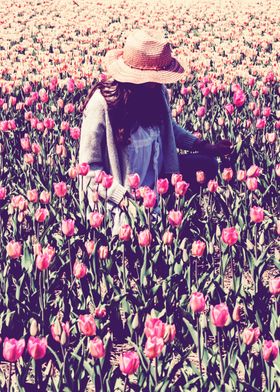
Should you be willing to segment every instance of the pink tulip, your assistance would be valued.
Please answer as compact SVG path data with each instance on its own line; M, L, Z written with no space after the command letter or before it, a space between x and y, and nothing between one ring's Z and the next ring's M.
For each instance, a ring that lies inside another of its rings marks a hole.
M152 241L152 236L149 230L148 229L142 230L144 231L139 232L138 237L138 241L140 246L146 247L150 245Z
M267 362L271 362L275 360L278 356L279 352L278 341L265 340L263 344L262 351L263 359Z
M153 208L155 206L157 199L155 191L151 190L147 191L146 191L143 196L143 204L145 208Z
M254 206L250 208L250 216L251 222L258 223L262 222L264 219L264 212L263 208L255 206Z
M67 191L67 186L65 182L60 182L58 183L54 183L54 191L56 195L56 196L60 197L64 197L66 195Z
M86 163L81 163L77 165L78 174L84 176L86 176L88 173L90 169L90 168L89 164L85 162Z
M264 129L266 125L266 119L264 118L258 118L256 122L256 128L259 129Z
M7 361L11 362L15 362L22 356L25 346L25 340L23 339L18 340L14 339L15 338L10 339L6 337L4 340L3 347L3 358Z
M165 328L164 343L169 343L173 341L174 341L176 334L176 328L174 324L168 325L170 324L165 324Z
M228 182L232 180L233 176L233 172L232 168L224 168L223 173L222 171L222 176L223 180Z
M68 320L66 323L62 322L60 322L61 329L61 333L58 335L55 329L55 324L51 324L51 333L53 338L56 342L60 342L60 337L63 330L68 338L70 335L70 326Z
M73 275L78 279L82 279L87 273L87 268L85 264L78 261L77 260L74 264L73 269Z
M30 202L35 203L38 201L38 191L35 189L29 189L31 190L27 190L27 197Z
M193 292L190 299L190 306L193 312L195 313L199 313L204 311L206 306L205 299L203 294L199 292Z
M104 215L98 212L99 211L89 212L89 218L90 226L94 228L100 228L103 222L104 216Z
M262 113L263 116L268 117L271 115L271 108L269 107L264 107Z
M145 323L144 334L145 334L147 338L156 336L157 337L161 337L163 338L165 334L165 324L158 318L156 318L148 317Z
M160 194L164 194L168 191L169 183L168 179L166 178L162 179L159 179L157 182L157 192Z
M50 193L47 191L42 191L39 197L39 201L44 204L49 204L50 200Z
M236 107L242 107L244 104L246 100L246 97L243 91L242 90L238 90L234 93L233 98L233 102Z
M202 171L197 171L196 174L196 180L199 184L203 184L205 181L205 173Z
M164 244L170 246L172 244L174 236L172 232L168 231L165 231L162 237L162 240Z
M168 221L170 225L174 227L178 227L182 224L183 215L181 211L170 210L168 214Z
M16 240L11 240L6 246L7 255L12 259L16 259L21 257L22 248L22 244L19 242L14 241Z
M140 178L138 174L136 173L128 175L128 185L131 187L129 188L135 189L139 187L140 182Z
M40 338L32 336L30 336L27 345L27 350L30 356L36 360L41 359L45 356L47 348L47 340L45 337L40 339Z
M211 306L210 311L210 316L212 324L216 326L217 327L224 327L228 321L229 317L229 313L227 305L224 303L219 304L214 306Z
M233 114L234 110L234 106L231 104L226 104L224 108L225 108L226 112L231 115Z
M98 337L96 336L95 338L89 341L88 348L91 355L95 358L103 358L105 355L105 349L102 340Z
M44 222L47 217L48 215L49 217L49 211L47 209L43 208L38 208L36 211L34 216L36 221L40 223Z
M119 233L119 239L122 241L129 241L131 239L132 231L132 230L129 224L125 224L121 226Z
M238 240L238 233L235 227L231 227L227 228L224 228L222 231L222 238L223 242L230 246L234 245Z
M247 175L245 170L239 170L237 173L237 180L240 181L246 181Z
M274 295L278 295L280 292L280 277L276 277L278 278L270 278L269 283L269 292Z
M203 241L198 240L194 242L193 241L191 252L192 250L192 256L197 257L201 257L205 251L206 245Z
M218 182L215 180L209 180L207 187L209 191L209 192L213 193L217 191L218 187Z
M95 247L95 242L93 240L89 240L85 243L85 247L88 255L91 256L93 254Z
M106 174L104 176L103 174L102 181L102 185L107 189L111 187L113 182L113 178L114 179L112 175Z
M62 231L64 235L69 236L67 237L73 236L75 227L75 221L71 219L67 219L62 221Z
M51 260L49 255L46 253L41 253L37 255L36 260L36 266L40 271L45 270L49 267L50 263Z
M249 179L248 177L246 181L246 185L248 189L248 190L253 191L257 189L258 187L258 182L257 178L253 177L249 177Z
M206 114L206 110L204 106L200 106L200 108L199 106L196 112L196 114L198 117L202 117Z
M102 260L106 260L108 257L109 252L108 247L109 246L103 246L103 245L99 247L98 252L99 258Z
M261 175L262 171L263 170L256 165L251 165L249 169L247 171L247 177L259 177Z
M7 192L7 191L6 187L4 187L0 186L0 200L4 200L6 198Z
M144 350L145 355L150 359L152 359L158 357L161 353L164 347L164 343L163 338L159 338L155 336L153 337L149 337L146 342Z
M105 307L97 307L95 310L95 317L98 318L102 319L106 317L107 314L106 309Z
M80 332L84 334L86 336L92 336L96 334L96 326L95 321L93 315L89 314L85 314L87 315L80 315L78 319L78 324Z
M186 193L190 185L190 184L184 181L178 181L175 185L175 194L179 196L184 196Z
M251 345L258 341L260 335L260 331L258 327L256 328L245 328L242 334L243 343L247 345Z
M122 373L126 375L130 375L135 373L139 367L140 363L140 361L139 357L137 353L133 351L127 351L129 352L122 353L120 354L119 363L120 369Z
M173 173L171 177L171 183L174 187L175 186L177 182L182 181L183 177L182 174L178 173Z
M24 155L24 162L31 165L34 163L34 157L32 153L27 153L25 154Z

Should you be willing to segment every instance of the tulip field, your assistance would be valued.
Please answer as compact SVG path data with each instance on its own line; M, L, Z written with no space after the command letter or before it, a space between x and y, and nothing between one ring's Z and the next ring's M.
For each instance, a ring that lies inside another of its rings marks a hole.
M119 391L158 392L211 391L278 392L280 381L279 329L280 257L280 165L279 150L280 108L280 2L276 0L220 0L174 1L114 0L110 1L72 0L0 0L0 366L0 391L102 392ZM207 183L203 172L197 172L197 190L192 189L180 173L173 173L170 178L160 178L154 189L139 186L139 173L130 173L129 180L133 209L127 209L127 223L114 235L107 200L98 195L101 187L108 189L113 181L109 173L99 172L90 204L85 194L80 195L79 184L88 176L89 164L78 160L82 118L81 107L93 82L108 78L102 59L108 49L123 47L128 32L135 28L152 29L162 33L171 43L173 52L186 70L179 82L168 86L172 115L178 124L212 143L228 138L235 147L229 156L218 158L219 168L218 176Z

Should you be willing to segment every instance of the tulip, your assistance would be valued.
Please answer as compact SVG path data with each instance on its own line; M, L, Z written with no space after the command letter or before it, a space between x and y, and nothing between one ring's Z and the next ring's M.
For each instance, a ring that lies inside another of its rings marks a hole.
M247 175L245 170L239 170L237 173L237 180L240 181L246 181Z
M98 228L101 227L104 217L104 215L96 211L92 212L90 212L89 215L90 226L94 228Z
M78 279L80 279L84 277L87 273L87 268L85 264L78 261L77 260L74 264L73 269L73 275Z
M38 191L35 189L30 189L32 190L27 190L27 197L30 202L35 203L38 201Z
M49 215L49 211L47 209L43 208L38 208L35 213L35 220L40 223L44 222L48 215Z
M149 190L144 193L143 199L143 203L144 207L149 208L153 208L155 205L157 200L156 195L156 194L153 190Z
M200 108L199 106L196 112L196 114L198 117L202 117L206 114L206 110L204 106L200 106Z
M6 246L7 255L12 259L16 259L20 257L21 257L22 245L20 242L16 242L15 240L11 240Z
M30 337L27 344L27 350L30 356L36 360L41 359L45 356L47 348L47 340L45 337L41 339L37 337L31 336Z
M241 90L237 90L234 94L233 98L233 102L236 107L240 107L244 105L246 98L246 97L243 91Z
M267 141L271 144L275 143L275 142L277 138L276 132L272 132L270 133L266 133L265 136Z
M95 358L103 358L105 355L105 349L102 341L99 337L95 337L95 338L89 341L89 343L88 348L91 355Z
M122 241L129 241L131 239L132 231L132 230L129 224L125 224L121 226L119 233L119 239Z
M90 169L90 167L88 163L81 163L76 166L78 171L78 174L84 176L86 176L88 173Z
M172 244L174 236L172 232L168 231L164 232L164 233L162 237L162 240L165 245L169 245L170 246Z
M224 108L225 108L226 112L230 115L232 115L234 111L234 106L231 104L226 104Z
M222 176L223 180L228 182L232 180L233 176L233 172L232 168L224 168L223 173L222 171Z
M95 242L93 240L89 240L85 243L85 247L88 255L91 256L93 254L95 246Z
M239 322L241 319L242 306L240 304L236 304L233 311L232 318L235 322Z
M140 361L139 357L137 353L133 351L127 351L129 352L122 353L120 354L119 363L120 368L121 372L125 375L130 375L135 373L139 367L140 363Z
M69 237L73 235L74 234L75 222L75 221L71 219L67 219L62 221L62 230L63 234Z
M49 267L50 263L50 256L46 253L41 253L37 255L36 260L36 266L40 271L45 270Z
M95 310L95 317L97 318L101 318L101 319L105 318L107 314L106 309L105 307L97 307Z
M269 292L274 295L278 295L280 292L280 277L276 277L278 278L270 278L269 283Z
M256 165L251 165L249 169L247 171L247 177L259 177L261 175L262 171L263 170Z
M73 166L69 168L68 173L69 177L73 179L77 177L79 173L78 170L78 168L74 166Z
M193 312L196 313L204 312L206 305L205 299L203 294L199 292L193 292L190 299L190 306Z
M47 191L42 191L39 197L39 201L44 204L48 204L50 201L50 193Z
M211 323L217 327L224 327L227 323L229 319L229 313L227 305L224 303L219 304L214 306L211 305L210 312Z
M192 250L192 256L197 257L201 257L205 251L206 245L203 241L198 240L194 242L193 241L191 252Z
M159 337L163 338L165 334L165 324L158 318L156 318L148 317L145 323L144 334L145 334L147 338L157 336L155 337Z
M108 174L104 174L102 178L102 185L107 189L111 187L113 182L113 176Z
M56 195L56 196L61 197L61 198L65 196L67 192L67 186L65 182L60 182L58 183L54 183L54 191Z
M165 328L164 343L166 343L174 341L176 334L176 328L174 324L170 325L169 324L165 324Z
M27 153L25 154L24 155L24 162L31 165L34 163L34 157L32 153Z
M271 108L269 107L264 107L262 113L263 116L268 117L271 115Z
M4 200L6 197L7 193L7 189L5 187L1 187L0 185L0 200Z
M176 181L175 188L175 194L178 196L184 196L186 193L190 185L190 184L184 181L178 181L177 183Z
M262 118L258 118L256 122L256 128L259 129L264 129L266 125L266 119L264 118L260 119Z
M80 332L84 334L86 336L92 336L96 334L96 326L95 321L93 315L89 314L85 314L87 315L80 315L78 319L78 324Z
M279 352L278 341L265 340L263 344L262 351L263 359L267 362L273 362L278 356Z
M209 191L209 192L213 193L217 191L218 187L218 182L214 180L209 180L207 187Z
M276 175L279 177L280 177L280 164L277 164L275 168Z
M251 222L258 223L262 222L264 219L264 212L263 208L255 206L254 206L250 208L250 214Z
M257 189L258 187L258 182L257 178L253 177L249 177L249 179L248 177L246 181L246 185L248 189L248 190L253 191Z
M183 215L181 211L170 210L168 214L168 221L170 225L174 227L178 227L182 224Z
M166 178L162 179L159 179L157 182L157 192L160 194L164 194L168 191L169 183L168 179Z
M67 337L70 335L70 326L68 321L65 323L57 319L55 323L53 324L51 324L51 333L53 338L56 342L60 342L60 338L63 331L65 333Z
M149 337L146 342L144 350L145 355L150 359L152 359L158 357L161 353L163 349L164 345L164 343L163 338L159 338L155 336L153 337Z
M138 241L140 246L146 247L150 245L152 241L152 236L149 230L148 229L142 230L144 231L139 232L138 237Z
M4 340L3 347L3 358L7 361L11 362L15 362L22 356L25 346L25 340L23 339L18 340L14 339L15 338L10 339L6 337Z
M243 343L247 345L251 345L255 343L259 339L260 333L260 331L258 327L256 328L245 328L242 335Z
M171 177L171 182L173 186L175 186L177 182L182 181L183 177L182 178L182 174L178 173L173 173Z
M199 184L203 184L205 181L205 173L202 171L197 171L196 174L196 180Z
M107 259L108 258L109 250L108 251L108 246L100 246L98 250L98 254L100 259L103 260Z
M78 127L73 127L75 128L70 128L70 135L72 139L77 140L80 138L81 131L80 130Z
M238 233L235 227L230 227L228 228L224 228L222 231L222 238L223 242L230 246L234 245L237 242L238 238Z
M140 176L136 173L128 175L127 180L128 180L128 184L130 187L131 188L135 189L139 187L140 183Z

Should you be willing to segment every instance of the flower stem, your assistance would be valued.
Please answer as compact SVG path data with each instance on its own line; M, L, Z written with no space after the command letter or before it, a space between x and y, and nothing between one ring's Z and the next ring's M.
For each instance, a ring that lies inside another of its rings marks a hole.
M198 352L199 366L200 372L200 376L202 376L202 369L201 358L201 354L200 337L200 329L199 318L199 314L196 315L197 326L197 330L198 342L197 341Z
M71 256L70 243L70 239L68 239L68 245L69 261L70 271L71 287L73 284L73 276L72 267Z
M219 329L217 331L218 344L220 357L220 364L221 380L222 387L223 389L224 381L224 367L222 354L221 339L221 333Z
M128 375L126 375L124 384L124 388L123 391L126 392L127 385L128 379Z
M125 259L125 244L123 244L122 256L122 260L123 274L123 282L124 292L126 295L126 274Z

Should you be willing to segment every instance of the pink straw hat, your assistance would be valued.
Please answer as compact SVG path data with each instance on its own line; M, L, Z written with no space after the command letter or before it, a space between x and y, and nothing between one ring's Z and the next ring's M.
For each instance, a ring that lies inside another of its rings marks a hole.
M184 69L176 59L172 57L170 44L165 40L156 38L146 31L136 29L127 38L123 49L112 49L107 52L105 58L105 62L108 74L114 79L120 82L127 82L138 84L151 82L160 83L172 83L181 79Z

